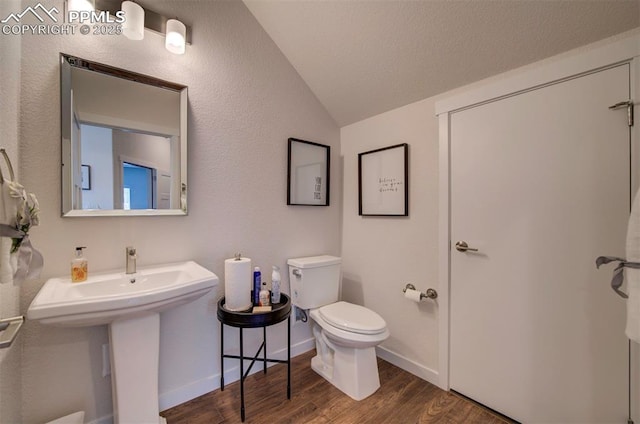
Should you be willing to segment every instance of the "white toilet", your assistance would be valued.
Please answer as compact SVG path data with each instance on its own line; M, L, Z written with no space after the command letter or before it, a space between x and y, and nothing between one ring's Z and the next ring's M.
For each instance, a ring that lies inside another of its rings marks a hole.
M341 258L332 256L316 256L288 259L292 303L299 308L309 310L313 325L317 354L311 361L311 368L346 394L356 400L361 400L373 394L380 386L375 349L376 345L388 338L390 334L382 317L373 311L361 306L338 300L339 294Z

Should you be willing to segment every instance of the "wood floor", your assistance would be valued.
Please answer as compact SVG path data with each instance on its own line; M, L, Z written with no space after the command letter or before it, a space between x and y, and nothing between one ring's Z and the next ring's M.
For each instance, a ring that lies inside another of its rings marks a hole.
M469 423L496 424L509 422L488 410L454 394L446 392L433 385L378 358L381 387L376 393L362 401L355 401L345 395L313 371L310 366L311 357L315 355L315 350L291 359L291 400L286 399L286 364L279 364L269 368L266 375L261 372L249 376L245 381L245 397L246 423L284 424L331 423L385 424L390 423L404 424L413 423ZM224 391L217 390L160 413L167 419L168 424L217 424L240 423L240 389L239 382L226 385Z

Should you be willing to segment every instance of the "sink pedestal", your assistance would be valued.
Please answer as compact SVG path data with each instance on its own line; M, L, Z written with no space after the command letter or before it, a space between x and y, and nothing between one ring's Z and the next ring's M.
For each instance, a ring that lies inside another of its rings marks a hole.
M166 422L159 414L158 385L159 359L159 335L160 323L159 312L123 319L116 320L109 324L109 332L111 351L112 390L114 409L114 424L143 423L161 423Z

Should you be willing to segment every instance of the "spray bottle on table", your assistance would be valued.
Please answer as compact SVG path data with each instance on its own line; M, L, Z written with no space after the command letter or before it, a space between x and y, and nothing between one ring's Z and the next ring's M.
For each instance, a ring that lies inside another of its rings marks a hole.
M274 304L280 303L281 294L280 289L281 277L278 266L273 266L272 275L271 302L272 306Z

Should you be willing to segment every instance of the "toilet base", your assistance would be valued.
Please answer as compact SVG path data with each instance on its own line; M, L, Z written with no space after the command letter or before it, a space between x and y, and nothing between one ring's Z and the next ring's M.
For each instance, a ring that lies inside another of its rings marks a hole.
M324 361L321 352L310 360L312 369L340 390L355 400L359 401L364 399L376 392L380 385L375 348L371 347L359 349L337 346L332 344L332 346L327 346L329 350L325 355L326 359Z
M85 411L80 411L48 422L45 424L84 424L84 419Z

